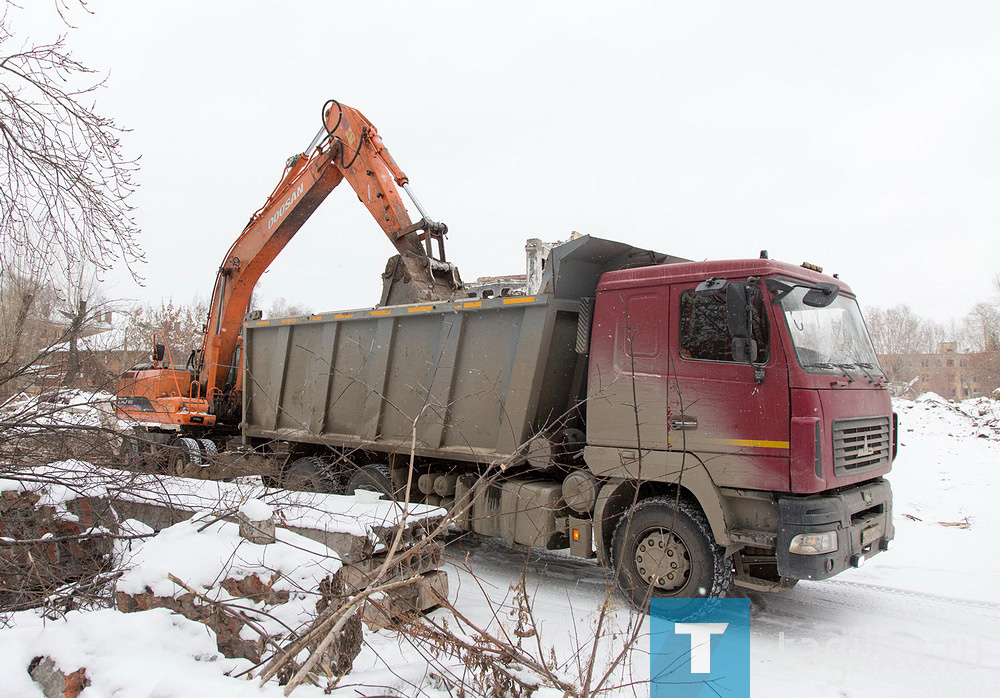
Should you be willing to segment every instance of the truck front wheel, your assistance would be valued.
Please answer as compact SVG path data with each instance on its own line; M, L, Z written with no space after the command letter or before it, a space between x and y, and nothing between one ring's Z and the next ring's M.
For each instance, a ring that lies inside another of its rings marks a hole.
M733 573L732 562L724 556L724 549L716 545L707 521L701 511L686 502L667 497L657 497L640 501L623 514L615 529L611 551L618 584L636 607L648 609L650 598L704 598L725 596L732 582Z

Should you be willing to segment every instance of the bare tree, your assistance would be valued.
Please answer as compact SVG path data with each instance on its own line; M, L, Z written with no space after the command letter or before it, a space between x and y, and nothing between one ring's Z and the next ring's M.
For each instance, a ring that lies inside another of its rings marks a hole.
M38 340L40 329L37 325L38 309L46 304L42 297L48 289L34 279L11 273L5 273L0 281L0 386L3 386L30 367L32 351L35 347L31 340Z
M964 334L972 352L983 352L994 353L1000 350L1000 311L995 304L987 302L980 302L973 307L964 320Z
M92 268L68 270L58 285L40 278L8 274L0 288L0 398L4 398L30 387L47 390L58 385L105 391L122 367L116 355L123 348L116 344L117 336L112 332L112 317L121 311L121 303L108 300L104 295L96 278L96 271Z
M98 295L96 272L92 269L67 269L67 278L61 300L62 307L56 311L64 323L61 340L66 344L67 356L63 385L68 386L74 385L81 371L80 343L95 323L104 319L104 299Z
M33 44L17 38L12 28L12 8L18 7L7 1L0 16L0 234L0 249L5 273L0 274L0 283L10 274L45 279L53 269L90 265L100 273L122 261L134 275L142 257L128 199L136 187L132 178L138 164L123 154L120 139L123 130L112 120L97 113L90 101L103 82L92 70L70 56L62 36L50 43ZM70 8L68 0L59 0L54 7L63 19Z
M881 355L899 355L925 353L933 350L934 337L936 333L933 324L920 317L908 305L898 305L883 311L877 307L869 308L866 313L866 320L876 352Z
M208 314L207 305L199 297L186 304L177 303L171 298L161 301L158 308L152 305L134 306L127 311L129 317L124 339L124 350L132 352L147 352L151 347L154 334L161 338L163 343L170 349L170 358L176 363L183 363L193 349L197 348L202 340L204 324Z
M285 297L280 296L272 302L266 314L267 317L284 317L309 314L311 311L301 304L291 303Z
M48 346L68 339L75 350L82 329L96 308L88 290L72 280L84 270L96 278L120 262L137 278L137 267L142 258L128 200L136 187L132 179L138 164L124 155L120 141L123 130L112 120L99 114L93 106L94 93L104 83L100 76L71 56L61 36L50 42L35 43L17 36L14 26L20 7L9 0L0 6L0 297L4 301L0 330L0 385L25 377L41 364ZM86 8L86 0L53 0L51 7L67 28L72 11ZM72 351L67 381L72 381L79 370L79 353ZM60 320L65 336L50 321L53 313L70 314Z

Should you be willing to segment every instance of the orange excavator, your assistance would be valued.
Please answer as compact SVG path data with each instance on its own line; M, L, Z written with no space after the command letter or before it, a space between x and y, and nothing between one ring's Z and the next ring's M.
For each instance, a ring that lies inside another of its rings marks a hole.
M176 368L164 344L154 339L152 363L129 370L119 380L116 405L119 417L136 423L146 438L125 440L123 449L136 453L143 443L167 443L176 435L189 460L214 455L214 442L203 437L212 428L220 435L235 430L241 418L242 392L241 332L255 284L271 263L333 189L346 180L377 221L398 252L386 265L380 306L451 299L461 295L463 287L457 269L446 261L444 244L447 227L430 219L409 186L408 180L385 147L375 127L359 111L330 99L322 109L322 127L304 152L291 157L277 186L229 249L217 274L201 347L192 352L185 369ZM398 190L404 190L422 217L413 223Z

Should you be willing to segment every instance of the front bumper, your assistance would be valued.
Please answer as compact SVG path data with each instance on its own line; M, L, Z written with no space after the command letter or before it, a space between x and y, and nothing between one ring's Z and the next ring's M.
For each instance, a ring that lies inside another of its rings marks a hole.
M887 548L894 535L892 520L892 494L889 482L881 478L830 494L797 497L785 496L778 499L779 525L777 548L778 573L785 578L819 580L829 578L850 567L860 566L861 562ZM788 551L793 537L800 534L816 534L836 530L838 545L837 551L816 555L793 554Z

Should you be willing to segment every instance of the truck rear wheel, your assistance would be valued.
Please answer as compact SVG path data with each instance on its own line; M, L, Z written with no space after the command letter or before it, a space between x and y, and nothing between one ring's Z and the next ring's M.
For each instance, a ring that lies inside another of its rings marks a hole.
M332 483L323 475L327 465L322 459L316 456L305 456L297 459L288 465L283 474L281 485L286 489L302 491L323 492L328 493L333 491Z
M218 447L212 440L205 438L197 440L200 451L201 461L203 465L210 465L216 461L218 454Z
M390 472L388 466L383 464L372 464L363 467L352 474L348 480L344 493L351 496L358 489L381 492L389 499L393 499L394 495Z
M732 582L732 561L724 557L724 549L716 545L707 521L702 513L695 507L668 497L657 497L640 501L622 516L614 532L611 552L619 585L635 606L647 610L650 598L704 598L725 596Z

